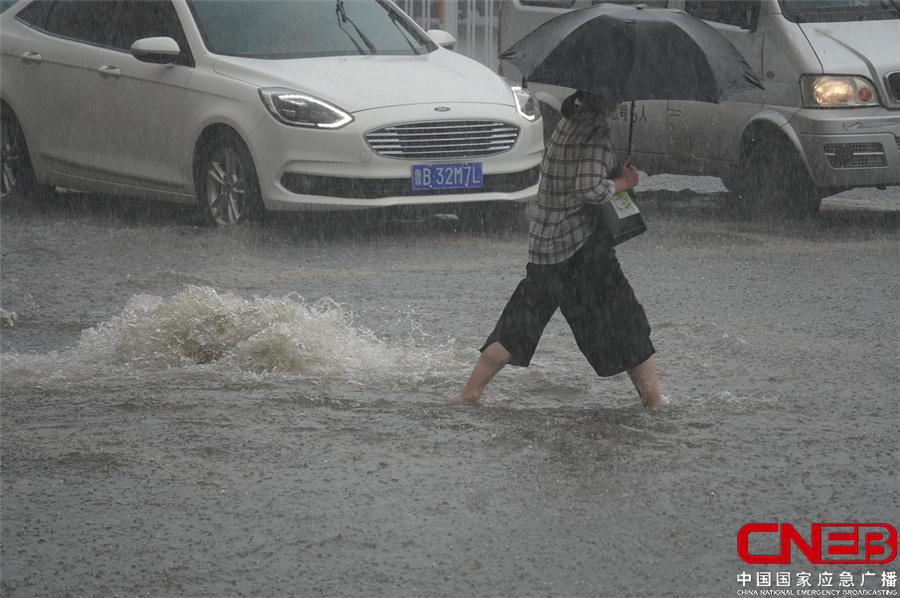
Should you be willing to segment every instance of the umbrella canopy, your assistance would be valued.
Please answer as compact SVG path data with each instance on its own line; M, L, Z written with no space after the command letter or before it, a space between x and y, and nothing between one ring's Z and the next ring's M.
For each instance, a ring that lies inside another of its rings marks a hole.
M688 100L717 103L738 92L762 88L761 83L735 47L710 25L680 10L608 4L601 4L589 8L567 12L545 23L507 49L499 57L517 67L527 81L557 85L593 92L618 100Z

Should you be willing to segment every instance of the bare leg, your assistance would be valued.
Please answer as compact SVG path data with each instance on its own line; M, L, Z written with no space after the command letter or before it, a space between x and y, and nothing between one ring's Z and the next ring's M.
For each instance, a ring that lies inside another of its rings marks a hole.
M645 407L653 407L664 405L665 401L662 399L658 383L656 367L656 356L654 354L643 363L629 370L628 373Z
M477 405L480 401L483 390L491 380L511 359L511 355L499 342L495 342L484 349L475 365L468 381L460 393L450 399L450 403L468 405Z

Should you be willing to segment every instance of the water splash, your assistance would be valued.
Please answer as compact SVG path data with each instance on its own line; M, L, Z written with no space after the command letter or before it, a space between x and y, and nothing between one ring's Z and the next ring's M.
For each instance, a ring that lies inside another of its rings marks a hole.
M372 332L354 325L352 311L329 298L310 304L298 295L247 299L231 293L219 293L211 287L190 286L170 298L144 294L134 296L117 316L83 332L77 345L70 350L40 355L3 354L2 372L5 382L54 379L84 380L92 376L134 370L142 372L205 369L228 375L282 375L322 379L346 378L363 380L388 379L400 372L418 372L436 368L441 359L446 357L447 347L425 350L391 345L377 338Z

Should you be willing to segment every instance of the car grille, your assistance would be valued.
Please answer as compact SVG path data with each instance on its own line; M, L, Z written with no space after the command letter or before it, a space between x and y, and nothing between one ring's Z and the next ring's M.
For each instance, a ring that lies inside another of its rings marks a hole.
M437 121L433 122L421 122L395 125L375 130L366 134L366 141L375 153L383 157L403 159L436 160L483 157L498 154L509 150L517 141L519 130L517 126L501 122L485 121Z
M827 159L831 166L837 169L886 167L888 162L884 147L881 143L874 142L872 143L832 144L826 144L823 148Z
M887 75L885 78L889 90L895 103L900 103L900 72L895 72Z

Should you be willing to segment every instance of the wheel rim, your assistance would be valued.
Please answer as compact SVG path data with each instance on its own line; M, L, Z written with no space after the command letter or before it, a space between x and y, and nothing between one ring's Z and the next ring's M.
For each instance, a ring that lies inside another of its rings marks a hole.
M18 173L20 158L20 154L13 125L7 122L3 122L0 140L0 198L4 198L12 192L15 187L18 180Z
M246 175L238 155L230 148L222 148L215 152L211 157L208 163L206 177L206 198L208 208L215 222L220 225L226 225L238 223L244 214L246 203Z

